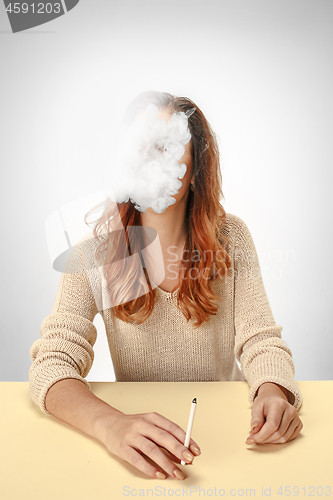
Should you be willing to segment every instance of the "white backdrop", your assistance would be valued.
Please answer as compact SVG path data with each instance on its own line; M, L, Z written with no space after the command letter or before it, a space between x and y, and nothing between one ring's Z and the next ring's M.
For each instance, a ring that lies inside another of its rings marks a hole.
M248 225L257 248L265 286L276 322L283 326L282 336L292 350L297 380L333 379L331 330L332 316L331 298L332 268L331 261L332 167L332 119L333 3L329 0L205 0L132 1L83 0L65 16L28 31L12 34L4 8L0 4L0 41L1 75L0 84L2 261L0 381L27 381L30 364L29 349L38 336L41 322L51 311L61 275L53 270L48 254L44 225L49 214L63 205L100 187L112 168L110 162L124 108L139 93L146 90L159 90L189 97L197 103L220 138L224 200L226 212L237 214ZM94 366L87 377L89 381L115 380L102 319L98 314L94 322L98 329Z

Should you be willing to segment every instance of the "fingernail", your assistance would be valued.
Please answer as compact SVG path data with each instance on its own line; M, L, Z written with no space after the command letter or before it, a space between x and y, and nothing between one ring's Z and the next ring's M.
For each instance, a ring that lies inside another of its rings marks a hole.
M156 478L159 479L166 479L166 475L159 471L158 470L155 474Z
M174 475L177 479L182 480L186 479L185 478L184 474L178 469L177 469L175 470L174 471Z
M252 425L251 431L253 431L256 426L257 428L258 424L256 423Z
M191 446L190 447L190 448L194 455L198 455L197 456L201 454L201 451L197 446L193 445Z
M255 441L253 439L249 438L246 440L246 444L253 444Z
M184 459L188 462L192 462L194 458L194 456L188 451L184 451L183 454Z

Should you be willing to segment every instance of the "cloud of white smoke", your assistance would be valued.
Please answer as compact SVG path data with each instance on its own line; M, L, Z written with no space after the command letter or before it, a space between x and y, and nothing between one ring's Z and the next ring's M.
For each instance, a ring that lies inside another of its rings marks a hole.
M184 154L186 144L192 139L188 125L188 117L195 111L194 107L186 113L182 112L173 113L168 122L157 116L159 110L154 104L149 104L144 113L138 116L131 124L123 126L116 162L118 172L112 182L113 201L120 203L132 201L138 211L143 212L150 206L157 214L163 213L167 207L177 202L173 196L177 194L182 185L181 181L187 170L185 163L179 164L178 162Z

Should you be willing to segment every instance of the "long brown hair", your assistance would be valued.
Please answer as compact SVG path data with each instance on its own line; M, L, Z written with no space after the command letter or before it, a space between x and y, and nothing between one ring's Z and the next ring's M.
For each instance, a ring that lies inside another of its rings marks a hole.
M218 302L223 300L216 296L211 287L211 281L226 276L232 262L227 251L228 238L222 234L221 229L226 217L225 211L220 203L220 199L224 198L222 191L222 181L217 137L199 107L191 100L185 97L178 97L167 93L148 91L139 95L131 102L124 115L124 122L128 124L151 103L172 113L189 111L192 107L197 109L187 120L191 135L191 149L194 179L194 191L189 190L185 219L187 234L185 245L186 254L191 256L195 254L206 257L197 259L182 258L183 276L180 280L176 304L187 320L195 319L194 327L198 327L218 312ZM111 304L121 304L113 306L116 317L124 321L139 324L147 320L154 308L156 290L152 288L147 271L143 266L144 276L136 264L130 263L124 256L139 251L141 242L133 243L133 237L129 247L129 234L132 226L142 226L140 213L135 207L131 199L123 203L105 202L105 210L94 226L94 235L100 243L96 251L97 261L102 264ZM112 232L112 222L118 212L125 231ZM126 301L134 287L134 282L137 293L134 299ZM92 213L93 208L85 217ZM100 238L103 233L106 237Z

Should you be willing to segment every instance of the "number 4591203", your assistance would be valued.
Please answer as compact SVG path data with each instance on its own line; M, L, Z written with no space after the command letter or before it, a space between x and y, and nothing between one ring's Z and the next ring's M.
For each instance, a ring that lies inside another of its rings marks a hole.
M16 3L11 3L7 6L6 11L10 13L27 13L29 10L33 13L61 13L61 4L59 3L51 4L53 3L44 3L40 2L36 4L36 8L34 2L30 4L26 3L22 3L14 2Z

